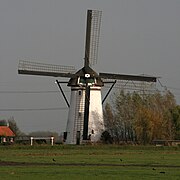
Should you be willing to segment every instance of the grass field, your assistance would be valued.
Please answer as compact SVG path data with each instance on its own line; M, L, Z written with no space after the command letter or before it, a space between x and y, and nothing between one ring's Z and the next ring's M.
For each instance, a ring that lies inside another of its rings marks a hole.
M166 147L144 146L126 146L104 145L86 145L76 146L64 145L52 146L45 145L41 146L0 146L0 179L6 180L23 179L27 180L30 179L34 180L39 179L84 179L94 179L92 180L101 179L165 179L180 180L180 147Z

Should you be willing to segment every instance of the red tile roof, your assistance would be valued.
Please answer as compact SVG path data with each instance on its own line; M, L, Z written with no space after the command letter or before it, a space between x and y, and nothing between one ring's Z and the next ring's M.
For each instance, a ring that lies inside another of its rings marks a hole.
M14 132L7 126L0 126L0 136L15 136Z

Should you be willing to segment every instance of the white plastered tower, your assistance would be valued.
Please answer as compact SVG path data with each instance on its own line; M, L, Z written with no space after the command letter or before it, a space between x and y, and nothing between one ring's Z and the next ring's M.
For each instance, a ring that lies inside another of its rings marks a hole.
M84 68L77 72L75 78L71 78L67 86L71 86L71 90L70 107L69 111L66 131L67 135L66 142L68 144L73 144L82 143L83 140L84 126L85 113L87 113L85 109L85 102L87 97L86 94L86 84L89 84L88 85L90 89L88 113L88 133L87 131L88 136L88 140L91 140L92 142L96 142L100 140L101 135L104 130L103 112L102 107L101 88L103 84L101 80L95 72L89 67L88 68ZM89 83L85 82L85 81L89 81Z

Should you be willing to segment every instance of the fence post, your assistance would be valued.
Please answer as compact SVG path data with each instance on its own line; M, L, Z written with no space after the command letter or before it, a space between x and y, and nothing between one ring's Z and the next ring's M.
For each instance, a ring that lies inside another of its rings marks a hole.
M54 137L51 137L51 145L53 146L54 141Z
M32 147L33 143L33 137L31 137L30 140L30 144Z

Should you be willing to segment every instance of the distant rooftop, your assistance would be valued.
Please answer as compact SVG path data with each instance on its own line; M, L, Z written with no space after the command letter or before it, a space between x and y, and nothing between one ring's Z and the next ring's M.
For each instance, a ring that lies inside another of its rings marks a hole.
M7 126L0 126L0 136L4 136L8 137L9 136L15 136L15 133Z

